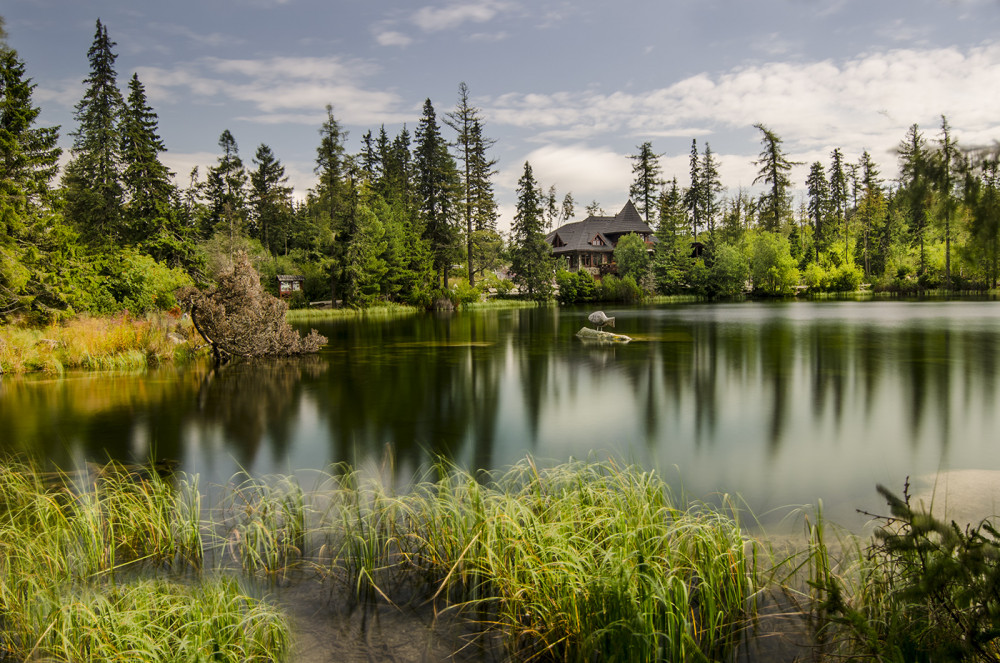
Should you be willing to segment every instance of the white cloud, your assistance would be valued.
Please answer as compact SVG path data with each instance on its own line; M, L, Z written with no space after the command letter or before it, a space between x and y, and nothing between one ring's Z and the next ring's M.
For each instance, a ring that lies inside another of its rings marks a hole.
M701 73L662 88L636 93L557 92L546 94L506 94L483 103L489 121L533 130L535 140L585 143L589 140L605 140L609 131L644 138L663 136L708 136L719 130L740 130L752 137L743 160L753 159L760 136L750 127L761 121L783 138L788 154L828 152L837 145L852 159L866 149L894 172L892 149L915 121L932 135L945 113L963 144L988 144L1000 137L1000 120L994 110L1000 103L1000 44L968 48L902 49L871 53L840 62L828 60L802 63L778 62L742 67L716 74Z
M390 30L384 30L382 31L377 31L375 37L377 42L383 46L387 46L406 47L413 43L414 39L398 31Z
M609 148L594 148L583 145L546 145L530 152L524 159L501 170L497 180L499 184L514 191L523 172L524 160L530 162L535 179L546 189L555 184L560 196L573 190L575 196L615 195L619 198L624 196L630 184L631 170L627 157ZM609 200L604 204L613 206L625 202Z
M491 20L501 12L512 7L509 3L492 0L481 0L477 2L459 2L440 7L426 6L419 9L411 17L412 22L423 31L432 32L457 28L466 22L483 23Z
M313 124L324 120L319 114L326 104L332 104L340 121L352 124L381 124L410 119L411 114L398 112L401 102L396 93L372 89L364 85L365 78L379 70L368 62L334 57L277 57L256 60L207 58L181 65L174 69L144 68L139 73L146 86L150 98L167 102L180 96L172 93L177 88L188 89L200 103L219 103L229 100L244 102L250 106L239 118L265 123L292 122Z

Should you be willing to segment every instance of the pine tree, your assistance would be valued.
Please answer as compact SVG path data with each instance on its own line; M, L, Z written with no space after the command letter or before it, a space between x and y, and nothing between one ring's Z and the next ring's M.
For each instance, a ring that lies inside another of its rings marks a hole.
M950 290L952 286L951 275L951 250L952 230L951 226L955 205L954 189L956 182L956 172L959 166L960 157L957 145L951 134L951 129L946 117L942 115L941 131L939 141L940 146L936 156L935 170L936 172L935 183L943 208L945 247L945 287Z
M687 222L684 201L675 177L668 188L662 192L659 199L659 219L655 235L657 241L654 248L652 269L657 290L663 294L673 294L683 291L684 283L690 264L690 232Z
M913 124L897 148L899 156L901 194L906 201L907 221L912 240L919 245L920 262L918 272L923 273L926 268L926 257L925 242L929 221L930 191L928 154L925 140L917 124Z
M129 82L129 94L121 121L124 209L123 230L129 243L138 245L156 258L177 264L189 255L190 249L176 216L174 205L176 194L169 169L160 161L160 153L167 150L158 133L158 117L147 101L144 88L136 73Z
M229 238L231 254L234 250L236 236L243 234L246 218L246 172L239 154L238 143L227 128L221 135L218 143L222 153L215 166L209 168L206 185L206 192L210 213L207 220L211 227L203 229L203 234L206 238L216 231L226 232Z
M470 103L468 86L463 81L459 86L459 100L456 109L446 115L444 122L456 132L457 159L461 167L461 212L464 219L469 283L474 286L475 280L474 255L475 251L474 230L495 230L496 204L493 198L490 179L495 172L493 168L497 161L487 158L487 151L496 141L484 137L481 110Z
M792 187L789 174L793 166L801 164L788 160L781 147L783 141L771 130L760 122L753 126L761 131L763 148L754 164L759 168L758 175L752 183L756 184L762 182L770 186L769 193L762 195L760 221L764 229L773 232L779 231L783 223L791 214L790 198L787 191Z
M518 198L511 234L511 268L515 281L532 299L545 300L551 295L551 282L554 271L550 248L545 241L543 230L543 209L538 186L530 165L526 160L517 190Z
M459 213L458 204L459 178L455 163L448 151L448 147L441 135L432 103L428 98L423 105L423 113L416 131L415 165L417 177L416 191L424 224L424 236L429 242L434 261L434 267L439 276L439 286L446 289L448 285L448 271L457 254L458 234L454 225Z
M257 149L253 162L256 167L249 175L250 185L250 208L251 214L250 235L258 240L272 253L287 252L287 241L293 216L292 187L287 185L288 178L285 174L285 168L275 156L268 145L262 143Z
M110 39L106 28L98 19L94 41L88 53L91 69L90 75L83 81L87 88L83 98L77 105L74 113L79 127L71 134L74 138L71 162L67 168L66 177L67 216L80 228L87 240L94 242L117 242L123 239L122 216L123 190L121 181L122 167L120 120L123 114L124 102L116 81L114 43Z
M830 212L830 187L827 181L825 171L821 162L817 161L812 164L806 183L808 200L807 207L807 215L813 225L813 240L815 251L815 260L819 261L820 251L827 248L827 233L826 222Z
M664 184L660 175L661 171L659 159L662 155L654 153L651 142L647 141L638 146L639 152L629 157L633 162L632 171L634 178L628 193L635 203L638 211L648 223L651 215L656 213L656 204L659 190Z
M860 222L862 235L860 239L864 271L867 276L871 276L877 269L873 270L872 254L874 248L873 243L874 239L882 230L885 222L886 208L879 172L867 149L862 155L858 163L858 169L861 173L860 180L862 188L862 198L857 210L857 215Z
M830 179L830 205L837 228L843 227L844 237L845 259L850 259L849 242L849 233L847 208L848 190L848 181L842 153L839 148L835 148L831 154Z
M690 185L684 194L683 200L688 213L692 229L692 236L697 238L702 224L702 205L704 198L702 191L701 162L696 139L692 139L691 149L689 159Z
M704 221L708 227L710 235L710 241L714 243L716 219L718 215L719 195L724 191L719 172L719 162L714 156L707 141L701 162L700 171L701 180L699 190L701 197L700 206Z
M0 43L0 318L31 306L37 296L46 294L52 279L44 277L53 271L49 251L57 252L69 249L59 228L58 217L52 213L53 198L50 187L61 151L57 146L58 127L36 128L35 123L40 111L32 102L32 94L35 87L25 76L25 67L14 50L5 48Z

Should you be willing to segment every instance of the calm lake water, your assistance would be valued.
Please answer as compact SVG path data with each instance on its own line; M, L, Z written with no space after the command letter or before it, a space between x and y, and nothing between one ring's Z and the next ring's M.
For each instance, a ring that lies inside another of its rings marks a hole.
M300 360L233 365L214 372L208 365L170 367L141 374L70 373L63 377L4 377L0 383L0 451L34 454L65 467L85 460L170 458L208 482L223 482L240 468L256 474L321 469L338 460L375 467L391 448L397 477L403 482L434 457L443 456L469 468L502 468L530 454L543 462L609 456L660 471L669 481L697 497L712 499L719 493L739 494L766 521L770 509L823 501L829 516L849 525L856 507L877 508L876 482L901 489L905 477L968 469L1000 471L1000 303L989 301L893 302L696 304L604 309L617 318L617 331L635 339L628 345L592 345L574 337L592 309L511 310L419 316L388 320L313 323L331 342L319 356Z

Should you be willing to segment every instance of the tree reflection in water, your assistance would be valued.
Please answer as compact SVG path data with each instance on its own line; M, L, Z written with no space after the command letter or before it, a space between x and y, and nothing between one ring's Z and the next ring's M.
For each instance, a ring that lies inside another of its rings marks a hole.
M310 324L331 339L321 355L297 359L239 362L214 371L208 363L132 374L73 374L62 377L4 377L0 385L0 450L31 453L64 467L84 459L142 462L150 457L179 459L184 469L222 480L236 467L259 473L326 467L341 460L356 465L380 458L389 444L400 473L411 473L439 455L469 467L489 469L515 462L526 453L553 460L607 453L661 468L678 467L687 488L702 492L720 490L760 496L763 503L835 499L830 491L868 492L876 479L892 485L900 474L968 466L1000 468L1000 453L983 439L1000 425L997 382L1000 309L995 303L824 303L663 306L616 310L620 330L636 338L629 345L587 346L573 336L585 322L586 310L548 308Z

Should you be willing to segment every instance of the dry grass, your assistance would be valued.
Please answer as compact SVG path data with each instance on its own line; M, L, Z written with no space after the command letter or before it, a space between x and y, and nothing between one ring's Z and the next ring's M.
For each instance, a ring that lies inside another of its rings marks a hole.
M0 328L0 372L8 373L42 372L57 375L68 369L115 370L137 370L193 355L200 341L189 320L182 320L169 314L159 314L142 317L135 317L125 314L113 317L81 317L42 328L34 328L12 325Z

